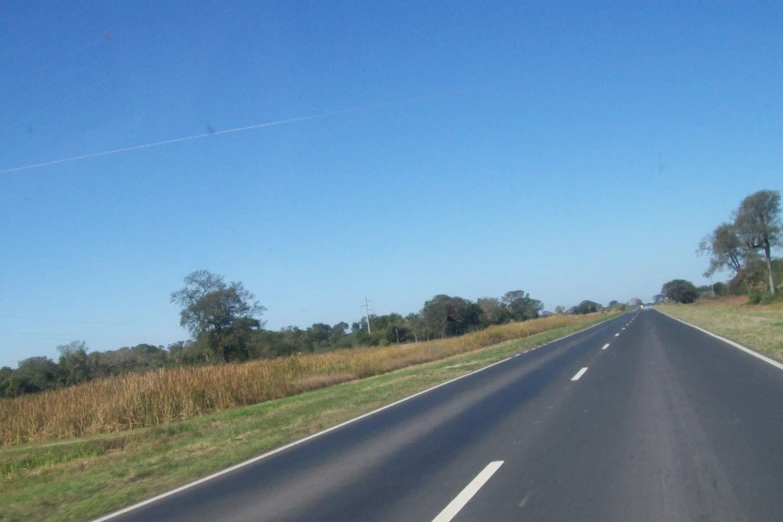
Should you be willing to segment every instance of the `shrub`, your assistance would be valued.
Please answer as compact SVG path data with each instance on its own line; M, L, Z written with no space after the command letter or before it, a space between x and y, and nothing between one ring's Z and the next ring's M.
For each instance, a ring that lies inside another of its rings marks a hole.
M765 305L772 304L780 299L768 292L760 291L753 291L748 295L749 304L756 305Z

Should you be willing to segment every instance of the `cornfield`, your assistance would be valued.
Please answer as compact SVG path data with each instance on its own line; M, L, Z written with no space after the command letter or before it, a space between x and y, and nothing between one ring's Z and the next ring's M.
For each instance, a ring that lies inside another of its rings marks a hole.
M356 348L325 353L205 367L184 367L159 370L142 374L129 374L97 380L79 385L38 394L0 400L0 445L10 445L33 441L41 441L133 429L180 421L198 416L284 397L329 385L379 374L408 366L444 358L502 342L585 321L585 316L554 316L546 318L493 327L460 337L379 348Z

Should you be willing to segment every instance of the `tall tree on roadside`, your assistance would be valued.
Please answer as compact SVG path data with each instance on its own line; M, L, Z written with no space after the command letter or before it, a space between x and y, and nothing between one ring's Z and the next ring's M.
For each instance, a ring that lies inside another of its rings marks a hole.
M738 236L747 250L752 252L763 251L767 267L769 288L771 293L775 294L776 290L772 266L772 249L781 244L781 234L783 230L780 217L780 191L762 190L748 196L742 201L735 215L735 226Z
M428 339L426 325L420 315L415 313L409 313L405 318L406 323L410 331L414 338L414 342L424 339Z
M246 359L248 355L248 345L251 340L252 333L264 325L260 318L266 309L255 300L255 295L245 289L241 282L226 283L221 275L213 274L205 270L198 270L184 277L185 287L171 294L171 302L182 306L180 324L196 338L206 342L208 349L208 358L226 361Z
M699 297L699 293L696 287L689 281L678 279L667 282L663 286L661 292L662 296L678 303L692 303Z
M424 303L423 309L419 314L425 325L428 337L438 336L443 338L466 333L480 327L481 309L474 303L461 297L439 294Z
M89 351L84 341L74 341L66 345L61 345L56 348L60 354L58 366L61 376L61 382L67 386L69 386L87 381L91 378L90 365L87 352Z
M521 290L508 291L501 299L512 319L520 321L537 318L543 309L543 302L531 298L529 294Z
M486 297L482 298L478 298L476 303L482 311L483 320L486 325L498 325L507 322L509 318L509 314L505 306L501 303L499 299L492 297Z
M704 277L710 277L719 271L726 269L733 271L735 276L741 272L743 261L742 243L734 225L729 223L722 223L713 232L702 239L696 252L710 257L708 269L704 273Z

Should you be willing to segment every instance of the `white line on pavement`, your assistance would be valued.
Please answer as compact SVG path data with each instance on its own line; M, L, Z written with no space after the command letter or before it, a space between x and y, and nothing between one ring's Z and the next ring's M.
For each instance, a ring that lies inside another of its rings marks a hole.
M502 465L504 461L492 461L444 508L440 513L432 522L450 522L458 513L471 499Z
M616 332L615 337L617 337L621 334L617 333Z
M602 348L602 350L603 350L607 349L610 345L610 343L606 343Z
M252 464L326 434L374 415L420 396L457 381L468 377L510 360L511 356L504 359L424 390L343 422L292 442L224 469L206 477L199 479L140 502L93 520L92 522L104 522L158 501ZM544 348L572 337L579 335L603 325L607 325L605 320L581 330L577 331L557 339L547 342L532 349Z
M582 375L586 372L588 368L586 367L584 367L578 371L572 378L571 381L576 381L580 379Z
M759 359L779 369L783 370L783 364L742 345L738 343L697 326L662 312L655 310L668 317L700 331L722 341Z

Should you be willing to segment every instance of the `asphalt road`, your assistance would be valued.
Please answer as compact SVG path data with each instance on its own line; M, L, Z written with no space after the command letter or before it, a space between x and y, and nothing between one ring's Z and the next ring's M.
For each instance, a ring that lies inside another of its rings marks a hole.
M533 520L580 521L783 520L783 371L699 331L650 309L625 315L578 334L511 359L259 461L114 518L118 521L420 521L424 522Z

